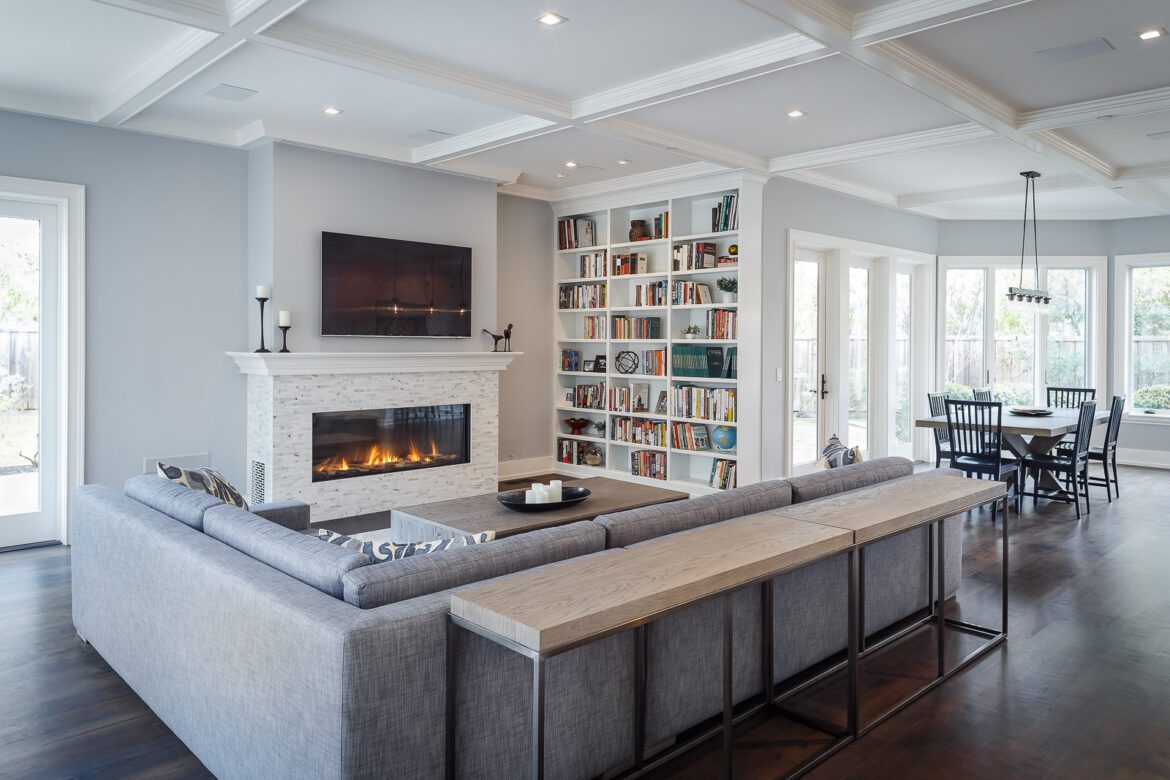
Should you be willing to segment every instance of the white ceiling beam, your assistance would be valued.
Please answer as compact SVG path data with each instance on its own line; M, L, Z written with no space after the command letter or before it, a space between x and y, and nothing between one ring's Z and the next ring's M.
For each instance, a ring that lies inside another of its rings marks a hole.
M553 202L571 201L621 191L645 188L727 172L728 168L704 162L697 162L615 178L554 189L518 184L504 184L497 188L501 194Z
M1019 179L1013 181L990 185L910 194L899 196L895 204L902 208L916 208L973 199L1023 194L1023 181ZM1082 177L1073 175L1042 177L1036 181L1038 191L1042 193L1093 186Z
M1056 129L1111 119L1124 116L1132 116L1166 111L1170 111L1170 86L1093 100L1024 112L1019 115L1019 129L1025 132L1033 132Z
M350 36L294 20L286 20L251 38L255 42L322 60L471 99L549 121L559 122L570 119L571 107L569 101L522 88L512 84L366 43Z
M122 102L108 101L103 103L104 112L98 117L99 124L118 125L137 115L158 100L232 51L246 43L250 36L257 34L303 5L308 0L267 0L243 20L208 42L198 47L185 58L147 84L135 83L135 87L142 87L136 93L128 95L116 94Z
M91 122L95 120L92 106L87 103L4 91L0 91L0 110L48 117L68 119L74 121Z
M774 174L784 173L789 171L822 167L880 157L961 144L996 137L995 132L973 122L958 125L847 144L772 158L768 163L768 172Z
M109 117L143 93L174 69L179 67L201 49L219 37L216 33L197 28L189 28L137 69L115 89L94 105L93 114L99 120Z
M535 117L523 116L482 128L463 133L438 141L415 148L413 158L416 163L433 165L450 161L501 146L532 138L570 126Z
M767 158L741 150L621 117L609 117L585 124L585 129L613 137L668 151L728 168L739 168L762 173L767 172Z
M231 25L221 0L95 0L101 3L191 27L219 33L225 32Z
M194 140L199 142L236 148L240 147L238 131L185 120L160 118L145 116L137 116L120 125L120 128L143 133L187 140Z
M1117 178L1118 181L1125 182L1137 181L1149 179L1170 179L1170 162L1158 163L1131 167L1122 169Z
M1023 4L1032 0L892 0L881 5L855 14L853 20L853 37L856 42L867 45L906 36L980 15Z
M809 184L853 197L892 207L897 207L898 199L896 195L816 171L789 171L780 175L784 178Z

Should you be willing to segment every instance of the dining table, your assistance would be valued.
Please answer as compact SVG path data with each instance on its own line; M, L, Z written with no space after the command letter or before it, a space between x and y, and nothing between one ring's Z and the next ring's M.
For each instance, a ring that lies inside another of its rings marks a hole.
M1005 406L1002 417L1003 444L1017 457L1048 455L1066 436L1076 432L1079 423L1080 409L1075 407L1037 407L1048 413L1043 415L1019 413ZM1069 499L1070 495L1053 472L1042 468L1032 468L1030 474L1034 480L1037 492L1043 491L1054 498ZM915 424L918 428L946 429L948 424L946 415L918 419ZM1095 413L1094 426L1105 424L1109 419L1108 409Z

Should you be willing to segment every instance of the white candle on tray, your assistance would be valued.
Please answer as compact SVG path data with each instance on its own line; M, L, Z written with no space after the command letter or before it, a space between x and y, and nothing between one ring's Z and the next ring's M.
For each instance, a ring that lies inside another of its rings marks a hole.
M563 484L562 480L551 480L549 484L549 489L552 501L558 503L563 501Z
M529 490L524 491L525 495L525 504L533 504L538 503L534 490L529 489Z

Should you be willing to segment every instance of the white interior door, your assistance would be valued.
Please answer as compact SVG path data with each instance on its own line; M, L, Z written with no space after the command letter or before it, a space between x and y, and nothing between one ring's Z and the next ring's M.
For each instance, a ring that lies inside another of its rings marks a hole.
M53 206L0 199L0 549L54 540L58 533L57 501L60 473L59 442L59 376L58 329L61 318L58 210Z
M827 381L825 361L825 311L823 295L826 260L823 253L811 252L798 252L793 264L791 310L792 314L790 356L790 390L789 463L794 474L804 473L815 468L824 439L824 412L827 396Z

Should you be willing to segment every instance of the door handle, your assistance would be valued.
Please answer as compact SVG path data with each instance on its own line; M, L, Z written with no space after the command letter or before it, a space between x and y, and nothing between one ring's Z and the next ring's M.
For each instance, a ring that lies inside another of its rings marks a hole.
M820 396L822 400L826 398L828 393L827 386L826 375L822 373L821 376L821 383Z

